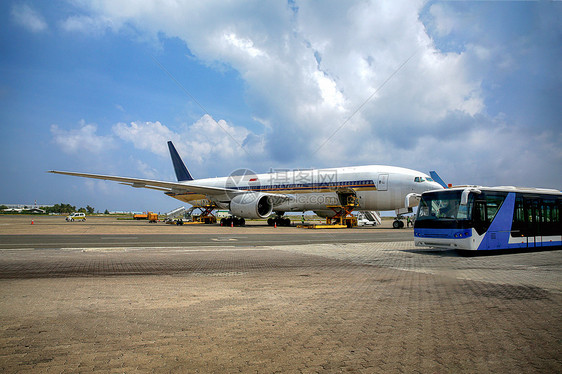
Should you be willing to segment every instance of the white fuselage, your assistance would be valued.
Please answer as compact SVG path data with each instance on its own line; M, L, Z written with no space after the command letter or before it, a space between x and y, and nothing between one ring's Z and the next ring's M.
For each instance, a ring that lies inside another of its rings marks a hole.
M403 209L417 205L417 201L406 206L405 199L408 194L420 194L429 190L442 189L443 187L432 180L428 175L414 170L397 167L378 165L361 166L327 169L279 170L271 173L257 174L247 171L241 175L217 178L199 179L195 181L183 182L187 185L192 183L203 186L260 192L270 194L281 194L286 197L275 204L274 210L283 212L294 211L326 211L328 206L343 205L342 198L351 194L357 198L358 206L355 210L370 210L379 211ZM212 196L210 200L219 207L228 209L228 204L232 197L227 193ZM192 203L196 200L206 198L202 195L193 193L168 194L180 200Z

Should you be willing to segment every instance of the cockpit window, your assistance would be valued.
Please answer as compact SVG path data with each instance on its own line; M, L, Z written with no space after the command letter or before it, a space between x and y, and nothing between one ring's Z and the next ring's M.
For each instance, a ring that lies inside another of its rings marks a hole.
M414 182L423 182L424 180L424 178L422 177L415 177L414 180Z
M430 182L434 182L434 180L432 178L428 177L425 179Z

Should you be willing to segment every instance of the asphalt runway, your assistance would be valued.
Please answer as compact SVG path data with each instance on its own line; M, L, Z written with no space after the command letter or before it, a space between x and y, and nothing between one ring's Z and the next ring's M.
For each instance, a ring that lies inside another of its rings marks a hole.
M6 235L0 235L0 249L55 249L109 247L122 247L126 248L141 247L201 247L216 246L220 244L226 244L238 246L264 246L339 243L357 243L402 241L410 239L411 232L382 233L364 232L324 232L304 233L296 228L294 233L289 235L263 234L256 233L240 234L218 233L210 235L206 234L194 234L186 235L162 234L128 235L124 234L104 235Z
M66 224L57 217L38 218L32 226L28 217L0 218L0 369L4 373L52 372L263 373L324 373L347 372L370 373L407 372L562 373L562 250L461 258L456 252L414 248L410 231L375 228L316 232L291 228L272 228L258 225L245 228L197 227L171 227L162 224L94 219L81 223Z
M412 229L395 230L391 228L391 221L386 221L382 227L362 227L350 229L301 229L294 227L283 227L273 228L268 226L263 222L250 222L244 227L221 227L217 225L186 225L182 226L168 225L163 223L151 224L146 221L117 220L110 217L89 217L86 222L66 222L63 217L26 217L0 216L0 249L51 249L113 247L135 248L144 247L194 247L215 246L219 244L226 244L236 246L262 246L338 243L386 242L411 240L413 236Z

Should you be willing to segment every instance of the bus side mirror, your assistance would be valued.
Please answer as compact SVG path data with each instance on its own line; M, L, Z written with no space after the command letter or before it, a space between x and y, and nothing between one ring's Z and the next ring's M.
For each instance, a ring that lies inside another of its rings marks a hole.
M410 193L406 195L405 200L405 206L406 208L410 208L416 206L419 202L422 194Z
M482 192L478 189L474 188L465 188L462 193L461 195L461 199L460 204L463 205L467 205L468 203L468 199L470 192L477 193L475 194L479 194Z

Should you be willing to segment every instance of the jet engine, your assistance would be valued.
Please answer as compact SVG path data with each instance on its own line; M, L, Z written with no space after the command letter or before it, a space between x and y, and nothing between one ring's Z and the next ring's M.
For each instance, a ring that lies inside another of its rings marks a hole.
M263 194L261 193L249 192L247 193L238 195L232 198L230 202L230 212L234 215L239 217L256 219L259 218L266 218L272 213L273 205L268 195Z

